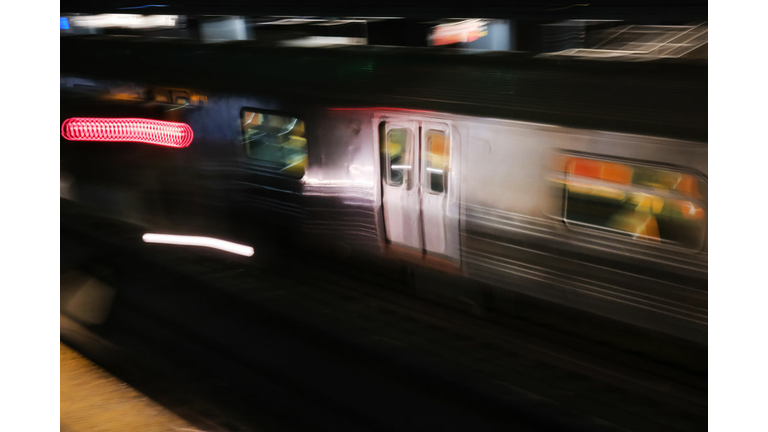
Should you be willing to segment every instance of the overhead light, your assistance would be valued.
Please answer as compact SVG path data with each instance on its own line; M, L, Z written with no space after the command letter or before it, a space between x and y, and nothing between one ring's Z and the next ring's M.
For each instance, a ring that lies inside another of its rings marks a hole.
M112 27L136 29L165 28L171 28L176 27L179 19L179 15L149 15L127 14L98 14L100 15L80 16L70 17L70 23L72 27L91 28L108 28Z
M488 20L471 19L457 22L449 23L435 26L428 38L429 42L433 46L472 42L487 35Z
M307 37L282 41L278 42L280 46L303 47L316 47L338 45L367 45L367 38L336 37L330 36L310 36Z

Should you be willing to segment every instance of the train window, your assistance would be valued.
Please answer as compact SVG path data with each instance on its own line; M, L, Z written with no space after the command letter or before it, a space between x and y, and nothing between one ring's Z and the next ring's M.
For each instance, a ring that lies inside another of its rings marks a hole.
M574 157L566 161L565 200L565 218L567 222L599 227L646 241L671 244L691 249L698 249L702 247L706 229L706 217L701 189L706 186L693 175L664 169Z
M427 185L429 191L439 194L444 192L447 187L447 177L450 155L450 150L448 140L445 132L436 130L428 130L425 135L427 147L426 169Z
M412 135L410 130L406 128L393 128L387 131L385 138L381 143L382 167L382 173L388 185L393 186L400 186L405 184L408 190L412 188L412 178L411 174L412 168L412 159L411 155L412 147ZM382 123L382 128L384 127L384 123Z
M294 117L245 109L241 111L241 123L246 154L249 158L257 160L269 168L296 177L302 177L305 172L307 161L307 141L305 137L305 126L303 121Z

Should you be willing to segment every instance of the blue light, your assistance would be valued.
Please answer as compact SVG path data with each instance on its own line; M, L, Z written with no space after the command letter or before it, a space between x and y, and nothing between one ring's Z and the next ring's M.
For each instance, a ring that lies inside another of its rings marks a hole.
M62 30L66 30L70 29L70 26L67 17L60 17L60 29Z

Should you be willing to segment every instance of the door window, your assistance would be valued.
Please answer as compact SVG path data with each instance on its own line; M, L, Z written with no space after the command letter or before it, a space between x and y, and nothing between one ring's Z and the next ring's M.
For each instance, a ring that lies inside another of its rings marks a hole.
M385 139L381 140L381 151L382 173L387 184L391 186L401 186L405 184L407 189L411 189L413 181L412 168L412 135L409 129L405 128L394 128L387 131Z
M447 188L449 162L450 158L450 149L447 136L445 132L437 130L428 130L425 136L426 142L426 159L425 163L426 169L426 180L428 190L433 193L440 194L444 192Z

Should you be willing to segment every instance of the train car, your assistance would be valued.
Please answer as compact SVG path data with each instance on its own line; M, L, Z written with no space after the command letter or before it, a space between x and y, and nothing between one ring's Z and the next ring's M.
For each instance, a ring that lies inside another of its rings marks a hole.
M92 37L62 40L61 167L67 185L62 197L162 233L214 237L242 244L272 242L341 250L348 256L367 257L431 268L491 287L573 307L701 343L707 340L707 63L660 61L633 63L533 58L517 53L481 53L363 46L328 49L276 48L245 42L207 46L183 41L148 41ZM150 127L140 122L162 121L173 143L122 137L125 131Z

